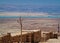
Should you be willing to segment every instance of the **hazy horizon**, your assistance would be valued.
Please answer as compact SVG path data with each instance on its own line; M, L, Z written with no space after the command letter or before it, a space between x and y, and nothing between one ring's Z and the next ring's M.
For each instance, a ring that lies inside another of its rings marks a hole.
M7 16L26 16L39 17L44 16L41 18L45 17L50 18L48 17L53 18L60 18L60 0L0 0L0 18L3 17L3 18ZM22 14L21 15L21 13L22 13ZM25 13L25 14L24 15L24 13ZM36 14L35 15L35 13L36 13Z

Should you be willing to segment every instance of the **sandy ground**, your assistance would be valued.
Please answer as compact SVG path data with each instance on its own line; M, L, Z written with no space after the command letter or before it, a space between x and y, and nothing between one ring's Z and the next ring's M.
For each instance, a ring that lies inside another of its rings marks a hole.
M52 31L56 32L57 31L57 27L58 21L57 19L49 19L45 18L47 19L43 18L32 18L34 19L30 18L23 18L22 21L23 26L23 30L34 30L39 29L43 31ZM19 19L14 20L16 19L10 18L12 19L5 19L5 20L4 19L1 20L0 18L1 21L2 23L0 23L0 35L6 33L13 33L20 32L20 24L16 21ZM4 20L3 22L2 21L3 20Z
M59 39L50 39L46 42L39 42L42 43L60 43L60 37L57 38Z

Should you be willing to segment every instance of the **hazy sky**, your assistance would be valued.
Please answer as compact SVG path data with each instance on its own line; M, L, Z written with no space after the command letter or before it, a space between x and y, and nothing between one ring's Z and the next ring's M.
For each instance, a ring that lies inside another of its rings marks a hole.
M0 5L4 4L8 4L19 5L44 5L42 6L47 5L60 5L60 0L0 0Z

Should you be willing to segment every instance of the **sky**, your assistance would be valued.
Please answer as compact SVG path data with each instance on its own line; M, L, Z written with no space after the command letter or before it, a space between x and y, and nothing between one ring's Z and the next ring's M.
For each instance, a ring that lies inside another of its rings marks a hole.
M7 4L20 5L60 5L60 0L0 0L0 5L3 4Z
M58 15L59 17L60 13L60 0L0 0L0 12L2 11L5 12L5 11L14 12L22 12L27 11L31 12L29 11L36 12L41 12L45 15L44 13L49 14L51 17L51 15L54 16ZM1 15L7 15L3 13L3 14L0 13L0 17ZM10 15L10 14L6 14L9 15ZM12 15L13 14L11 14L11 15ZM16 15L16 14L15 13L15 15ZM39 15L40 15L40 14L39 13Z

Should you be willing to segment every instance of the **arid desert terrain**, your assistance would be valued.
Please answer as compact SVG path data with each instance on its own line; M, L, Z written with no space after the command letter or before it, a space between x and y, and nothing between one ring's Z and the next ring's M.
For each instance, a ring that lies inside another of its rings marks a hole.
M58 24L60 24L60 19L56 18L22 18L22 29L25 30L38 30L36 29L49 32L50 31L54 32L58 32ZM20 28L21 30L20 25L19 18L0 18L0 36L6 35L8 33L12 33L13 35L17 34L15 35L20 34L21 31ZM41 42L44 43L59 43L60 41L60 37L57 39L50 39L45 42Z
M53 18L22 18L23 31L24 30L34 30L39 29L45 31L52 31L57 32L58 28L58 21L60 24L59 19ZM0 18L0 33L11 32L16 32L20 31L20 29L19 18Z

